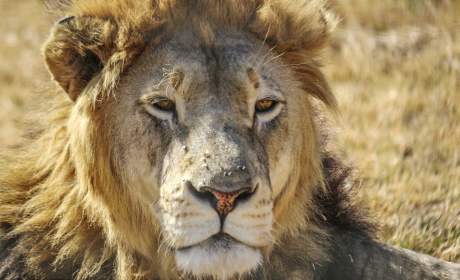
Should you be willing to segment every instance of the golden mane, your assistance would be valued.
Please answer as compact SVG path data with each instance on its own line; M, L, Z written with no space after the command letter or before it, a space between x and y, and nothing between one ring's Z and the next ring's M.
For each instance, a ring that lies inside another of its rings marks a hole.
M103 144L108 141L93 121L93 109L105 98L110 98L120 76L148 45L160 43L164 35L176 29L189 28L201 35L206 43L212 44L212 34L206 32L208 26L236 29L265 42L278 54L285 54L282 58L285 64L289 64L303 84L304 89L322 101L333 111L337 110L336 102L319 68L321 64L320 52L327 42L336 21L322 1L238 1L234 0L222 1L205 0L195 1L82 0L65 2L56 13L59 17L96 18L104 23L103 29L74 29L74 37L64 33L53 33L44 48L45 57L50 61L61 61L63 46L71 46L82 56L87 56L89 50L97 54L104 65L103 70L86 85L80 85L88 97L73 103L61 92L53 101L54 106L36 133L30 138L24 138L21 144L2 152L0 163L0 226L9 256L5 258L0 254L0 274L10 272L11 279L31 276L11 273L13 266L18 271L35 273L32 277L45 277L55 269L63 268L62 275L75 274L77 279L94 277L113 266L117 267L116 276L121 279L155 275L162 279L175 279L178 272L172 270L172 261L167 258L151 259L145 257L145 252L134 251L132 246L119 241L125 239L146 244L147 240L136 240L136 231L129 226L135 224L151 228L160 235L159 225L143 216L142 211L134 206L129 213L117 206L133 199L119 184L116 159L112 158L110 148ZM314 219L318 213L303 213L304 207L291 210L305 199L315 199L307 187L298 193L296 201L278 205L277 220L281 223L297 223L296 228L310 228L312 235L308 256L320 260L327 257L321 248L327 241L327 234L320 226L307 224L304 216ZM319 185L327 186L320 171L310 174ZM132 237L122 236L114 227L124 228L123 234L133 231ZM98 52L109 43L111 53ZM296 214L292 217L284 217L287 209ZM125 218L117 221L112 213ZM78 36L79 32L85 32L86 37ZM111 186L110 190L96 186ZM48 95L57 94L52 89Z

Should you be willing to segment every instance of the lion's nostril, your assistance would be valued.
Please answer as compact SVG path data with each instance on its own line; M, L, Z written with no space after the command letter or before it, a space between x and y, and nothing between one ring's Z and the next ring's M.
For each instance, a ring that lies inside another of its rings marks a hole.
M205 188L200 188L200 190L198 190L190 183L192 182L187 181L186 183L188 188L193 196L202 201L212 203L210 204L214 207L217 203L217 200L215 196Z
M235 208L237 205L238 204L246 201L250 199L256 191L258 186L257 186L253 189L246 189L246 191L241 193L235 200L233 204L233 208Z

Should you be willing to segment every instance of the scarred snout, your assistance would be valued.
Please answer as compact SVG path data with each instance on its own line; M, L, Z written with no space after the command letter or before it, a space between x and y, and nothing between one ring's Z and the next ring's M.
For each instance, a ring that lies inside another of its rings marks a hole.
M172 247L182 251L186 248L202 248L199 246L210 246L216 250L227 244L243 244L249 248L260 248L268 245L272 241L273 205L272 193L268 173L266 154L253 132L249 129L216 117L205 117L176 142L168 152L167 160L163 166L160 208L165 237Z

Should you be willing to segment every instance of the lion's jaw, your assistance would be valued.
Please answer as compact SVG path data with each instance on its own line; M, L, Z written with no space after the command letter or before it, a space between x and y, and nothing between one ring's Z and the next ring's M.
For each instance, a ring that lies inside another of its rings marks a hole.
M227 279L237 274L241 274L255 269L261 264L262 260L260 249L254 248L235 241L231 237L222 235L216 235L197 245L189 248L177 250L175 253L176 264L187 273L198 276L202 275L211 276L216 279Z

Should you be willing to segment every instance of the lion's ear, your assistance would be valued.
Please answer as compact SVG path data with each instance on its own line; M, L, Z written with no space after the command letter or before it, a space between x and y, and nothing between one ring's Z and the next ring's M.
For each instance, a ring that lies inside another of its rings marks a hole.
M80 94L94 76L100 73L114 51L115 47L115 42L116 28L111 22L91 17L69 17L61 19L53 30L49 40L45 44L43 51L44 56L47 67L53 77L67 93L71 99L75 101Z

